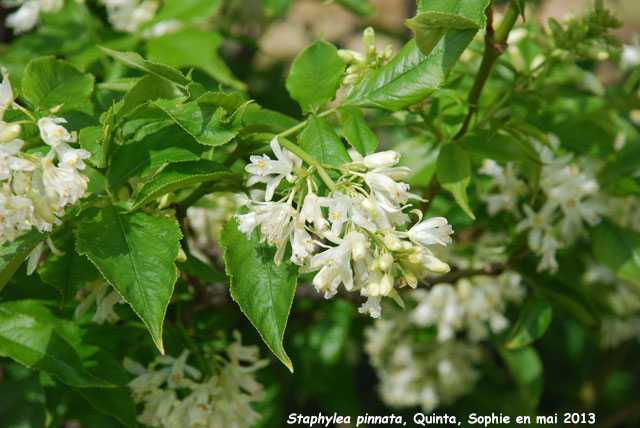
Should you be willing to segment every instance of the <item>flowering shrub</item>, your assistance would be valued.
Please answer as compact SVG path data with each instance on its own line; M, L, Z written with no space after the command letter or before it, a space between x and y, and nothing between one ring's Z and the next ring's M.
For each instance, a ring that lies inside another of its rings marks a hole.
M640 328L640 45L624 44L612 31L623 25L599 0L579 14L537 25L534 8L521 0L417 1L408 20L384 27L368 0L335 0L334 4L265 0L261 6L237 0L0 0L5 9L0 56L0 416L1 426L278 427L290 414L403 415L408 421L415 412L529 415L594 411L605 426L638 424L636 353ZM346 33L317 35L322 15L349 23ZM290 58L268 56L307 38L314 41ZM278 49L268 50L269 34L281 32Z

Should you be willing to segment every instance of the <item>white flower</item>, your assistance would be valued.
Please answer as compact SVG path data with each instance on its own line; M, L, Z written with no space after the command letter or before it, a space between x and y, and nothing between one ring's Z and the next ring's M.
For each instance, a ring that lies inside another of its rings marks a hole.
M251 239L251 235L253 231L258 224L256 218L256 212L251 212L247 214L238 214L234 215L234 219L235 218L238 225L238 230L246 234L247 235L247 239Z
M538 271L548 270L554 273L558 268L558 264L556 258L555 259L556 251L559 247L559 243L551 233L545 233L542 239L539 249L539 254L541 255L541 259L539 264L537 268Z
M251 163L244 169L252 175L246 183L250 186L258 182L262 182L267 184L265 196L265 202L271 201L275 190L285 176L289 182L294 182L294 177L292 174L293 169L301 166L302 160L295 155L280 147L276 136L271 140L270 145L277 160L271 160L268 155L258 156L250 156Z
M394 151L386 151L367 155L363 160L365 167L373 169L378 168L383 168L387 167L392 166L398 163L400 159L400 154Z
M291 242L292 252L291 261L296 264L301 266L310 259L310 257L314 249L313 241L310 235L306 230L303 223L296 221L293 229L293 233L291 236Z
M16 11L7 16L6 21L6 27L13 28L15 33L18 34L26 32L34 28L38 24L40 9L40 2L37 0L28 0Z
M377 319L381 317L381 297L368 297L366 301L358 310L359 313L366 314L370 315L373 318Z
M24 159L14 156L19 153L21 148L24 143L22 140L14 139L14 140L0 145L0 180L6 180L16 171L31 171L35 169L35 164Z
M143 33L143 37L147 38L151 38L158 37L168 34L174 33L178 31L183 27L183 22L176 20L165 20L153 25L151 28L146 29Z
M293 225L291 223L292 217L295 211L289 203L269 202L255 207L256 218L256 222L261 225L261 231L262 235L267 241L271 245L279 246L284 244L292 230Z
M329 298L336 294L339 284L342 282L347 290L353 290L353 272L351 268L351 255L354 245L365 242L367 240L365 236L358 232L351 232L346 235L344 239L334 238L338 245L313 256L310 263L310 270L320 270L313 280L313 284L317 290L325 293L325 298Z
M60 143L55 149L58 155L59 162L57 166L65 168L74 168L79 170L83 170L86 168L86 164L82 160L91 158L91 153L84 149L74 149L65 143Z
M408 237L416 244L425 246L435 244L446 245L452 242L450 235L454 233L446 218L442 217L434 217L418 223L411 228L407 233ZM420 217L422 217L422 213L420 213Z
M0 245L6 241L12 242L18 236L31 229L31 225L29 221L33 211L33 206L31 200L24 197L12 195L7 195L0 191Z
M327 228L328 222L323 215L319 197L314 193L310 192L305 197L300 214L299 219L302 224L309 223L313 223L316 232L322 232Z
M70 204L75 204L79 199L83 197L87 189L87 183L88 179L84 176L80 174L73 168L61 168L54 166L49 159L45 158L42 163L44 170L42 179L48 196L53 199L57 199L56 210L60 209Z
M55 149L62 143L74 142L75 140L74 136L67 131L67 129L60 125L62 123L67 123L66 119L55 117L46 117L40 119L38 122L38 126L42 140L48 145Z
M623 51L621 57L623 64L630 67L634 67L640 65L640 46L636 45L632 45L624 44Z
M343 226L350 221L354 224L374 233L377 229L374 223L367 218L367 214L360 208L361 203L364 198L361 194L351 197L337 191L332 193L329 197L318 198L321 206L329 208L328 218L332 224L331 233L338 236L343 230Z
M103 0L107 10L108 21L116 30L130 33L134 33L145 23L152 20L159 5L156 1L140 0Z
M0 122L4 116L4 113L13 103L14 98L12 89L8 74L4 66L1 70L3 78L2 82L0 85Z

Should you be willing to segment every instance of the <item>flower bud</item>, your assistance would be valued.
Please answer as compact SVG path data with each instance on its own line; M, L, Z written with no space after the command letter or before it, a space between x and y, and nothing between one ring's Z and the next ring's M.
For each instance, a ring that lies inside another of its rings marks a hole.
M10 141L18 137L20 133L20 129L21 129L19 124L4 124L0 121L0 143L5 143Z
M187 256L183 249L181 248L180 247L179 251L176 261L180 262L184 262L187 260Z
M401 241L395 235L391 234L387 234L384 239L385 244L390 250L395 251L401 250L403 246Z
M404 273L404 278L408 285L412 288L416 288L418 281L416 275L409 271L405 272Z
M355 58L353 54L353 51L344 49L339 49L337 52L339 57L346 63L350 63L355 62Z
M375 32L373 28L371 27L367 27L363 32L363 42L368 51L372 48L375 50Z
M393 278L390 274L385 274L382 278L380 285L380 294L385 296L389 294L393 288L394 283Z
M369 155L364 158L364 165L368 168L381 168L391 166L397 164L400 158L400 154L394 151L387 151L376 153Z
M383 53L383 58L386 60L390 59L392 57L393 53L393 47L391 43L387 43L384 48Z
M354 261L356 261L361 260L365 258L367 253L367 248L364 243L365 242L357 242L353 245L352 252L352 256Z
M381 270L385 272L389 271L391 268L393 264L393 257L392 255L388 253L383 253L379 258L379 265Z
M414 253L409 256L409 262L413 264L422 264L422 262L424 259L423 254L421 253Z
M424 258L423 267L428 270L435 273L447 273L450 269L449 265L432 256L426 255Z

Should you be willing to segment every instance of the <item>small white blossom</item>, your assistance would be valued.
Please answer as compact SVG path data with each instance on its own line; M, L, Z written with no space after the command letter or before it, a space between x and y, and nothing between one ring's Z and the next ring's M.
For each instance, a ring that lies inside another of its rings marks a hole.
M1 70L3 79L0 85L0 121L3 119L5 111L13 104L14 97L8 73L4 67Z
M252 174L247 183L250 186L259 182L267 183L265 201L269 202L272 198L275 190L283 178L286 178L289 182L293 182L294 178L292 174L293 169L301 166L302 160L284 148L281 148L276 137L271 140L270 145L277 160L271 160L268 155L258 156L250 156L251 163L245 167L246 171Z
M142 25L153 19L160 3L149 0L102 0L106 7L108 20L111 25L118 31L130 33L134 33L138 31Z
M363 159L363 163L365 167L373 169L378 168L383 168L392 166L398 163L400 159L400 154L394 151L385 151L368 155Z

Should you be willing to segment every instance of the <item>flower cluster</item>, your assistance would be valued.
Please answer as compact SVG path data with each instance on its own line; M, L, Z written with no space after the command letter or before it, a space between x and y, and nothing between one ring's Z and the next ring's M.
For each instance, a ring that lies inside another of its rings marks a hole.
M76 141L76 134L72 134L59 124L67 122L63 118L49 117L40 119L37 124L43 141L51 147L47 155L32 154L21 151L24 141L18 138L21 129L19 124L2 122L5 111L14 104L14 97L7 74L3 72L4 76L0 89L0 180L2 187L0 194L0 244L14 239L34 227L41 231L51 231L54 224L60 223L59 218L63 216L65 207L75 204L86 193L88 178L78 171L86 168L83 159L90 158L90 153L83 149L74 149L68 143ZM56 156L58 163L54 164Z
M464 278L457 281L456 285L444 283L438 284L428 291L420 289L414 291L413 296L418 300L418 304L410 316L413 322L420 327L426 327L437 326L437 340L441 342L448 340L454 337L458 331L466 331L468 339L474 343L486 339L490 333L498 334L508 326L509 322L504 316L504 312L508 303L520 303L524 297L525 291L521 284L521 277L517 273L506 272L497 277L483 276L477 276L471 279Z
M519 198L525 189L525 185L518 177L518 170L515 164L509 163L504 167L491 160L486 160L479 172L491 176L491 187L498 191L486 196L487 209L490 216L502 211L507 211L522 219L516 226L516 232L528 231L528 245L541 259L537 270L557 271L558 266L556 259L556 250L562 246L571 245L584 231L584 223L595 225L599 220L601 210L596 200L599 187L595 179L580 170L569 154L558 158L550 147L540 146L539 151L543 164L540 182L540 191L544 197L543 203L535 208L526 204L522 206L524 217L520 211Z
M153 18L159 6L158 2L150 0L103 0L107 13L107 19L114 29L121 32L134 33L144 24Z
M16 34L27 32L35 27L39 23L40 12L49 13L59 12L62 8L64 4L64 0L2 0L2 6L7 7L19 7L16 11L8 15L6 19L6 26L13 29Z
M640 340L640 283L621 279L613 272L603 265L592 263L584 275L585 284L591 284L594 288L595 293L601 296L601 300L608 308L608 314L602 318L601 333L601 343L604 348L611 348L631 339Z
M343 85L350 85L358 81L363 74L370 70L381 66L391 58L393 54L393 49L391 43L386 44L382 51L378 52L376 46L375 30L371 27L367 27L363 33L363 41L366 51L365 55L356 51L344 49L338 50L338 54L343 61L348 65L342 80Z
M91 320L102 325L105 321L112 322L117 321L119 317L114 310L114 306L119 303L126 303L121 295L104 280L99 280L94 282L87 284L86 289L87 293L80 298L80 302L76 308L74 314L76 318L80 317L86 313L95 301L96 307L96 311Z
M377 320L365 332L365 349L380 379L379 392L385 403L394 406L421 406L427 413L439 406L450 404L471 389L480 376L476 368L482 357L480 342L505 331L509 324L505 314L508 305L518 304L524 299L526 292L517 273L506 271L498 275L475 275L450 283L438 283L429 290L418 289L405 293L406 311L391 307L383 320ZM474 241L471 254L461 243L445 249L446 256L462 269L470 269L475 272L489 264L506 262L504 247L495 244L504 237L486 232Z
M240 230L249 236L259 226L262 241L277 247L275 262L280 265L289 243L291 248L291 261L302 267L301 272L318 272L313 279L313 285L328 298L336 294L341 283L347 291L357 290L368 299L360 310L374 317L380 317L380 301L383 296L399 298L394 285L416 287L419 280L429 273L445 273L450 267L435 256L429 247L435 245L446 245L451 242L452 229L445 218L437 217L422 221L422 214L416 210L411 211L418 217L418 222L407 230L410 217L405 211L410 208L409 199L421 199L409 191L409 185L400 181L412 172L406 167L395 167L400 155L391 151L372 154L336 168L341 174L328 196L317 196L318 187L313 178L314 167L301 170L302 160L280 146L276 137L270 143L276 159L272 160L267 155L251 157L251 163L245 168L251 175L247 184L266 183L266 190L261 200L247 199L249 213L235 215ZM279 201L273 201L274 193L283 178L290 184Z
M205 379L198 369L188 364L189 351L185 350L179 357L161 356L147 367L127 358L123 361L125 368L136 376L128 385L135 400L144 405L143 411L138 418L139 422L148 426L163 428L214 428L221 427L248 428L252 426L260 419L260 415L252 409L251 403L261 401L264 397L263 386L255 380L255 372L267 365L268 360L260 360L257 346L242 346L240 335L236 331L235 341L224 349L226 356L216 355L213 364L217 370L213 375Z
M383 401L390 406L403 407L421 406L426 413L442 405L450 404L470 390L479 378L479 373L475 366L481 360L481 351L478 346L459 340L451 340L441 343L434 342L425 331L418 328L399 311L393 310L390 317L385 314L385 319L377 320L372 327L365 331L365 349L379 378L378 390Z

